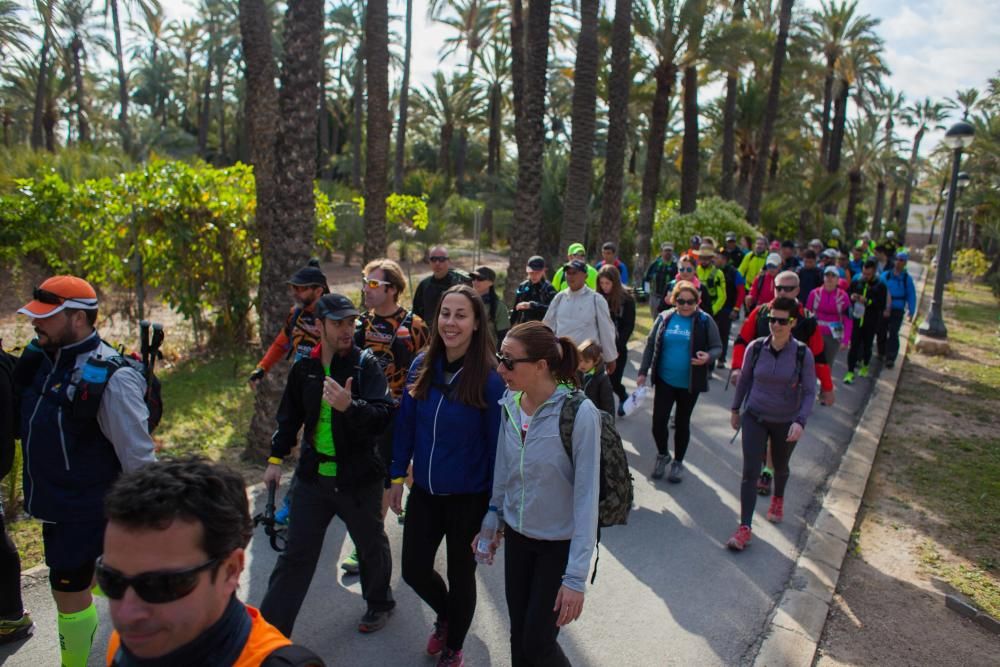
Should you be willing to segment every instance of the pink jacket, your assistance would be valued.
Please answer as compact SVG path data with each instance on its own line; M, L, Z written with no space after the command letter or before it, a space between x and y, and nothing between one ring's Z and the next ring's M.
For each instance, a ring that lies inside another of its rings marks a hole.
M853 321L850 315L850 299L846 291L839 287L834 291L830 291L823 286L813 289L806 302L806 308L814 314L824 335L831 335L830 323L840 323L843 329L842 345L849 346L852 334Z

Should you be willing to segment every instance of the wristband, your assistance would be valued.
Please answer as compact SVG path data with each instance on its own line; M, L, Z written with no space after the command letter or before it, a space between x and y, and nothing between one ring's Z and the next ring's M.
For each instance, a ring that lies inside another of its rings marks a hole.
M269 464L278 465L282 465L283 461L283 459L278 457L270 456L267 460Z
M391 479L391 484L396 485L400 485L404 483L405 479L404 477L399 477Z

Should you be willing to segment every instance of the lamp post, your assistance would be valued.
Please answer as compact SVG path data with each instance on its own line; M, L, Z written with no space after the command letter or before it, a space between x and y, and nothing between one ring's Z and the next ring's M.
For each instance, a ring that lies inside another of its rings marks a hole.
M957 195L955 205L955 213L951 241L949 246L951 255L953 256L960 240L961 225L963 224L963 220L962 216L963 212L959 205L965 190L971 181L969 174L960 170L957 180ZM953 278L950 262L944 269L944 274L945 284L949 283Z
M974 128L966 121L958 121L946 133L944 139L947 146L953 150L952 170L943 231L942 232L940 253L929 315L919 328L919 333L923 336L940 340L947 340L947 332L942 313L942 303L945 281L945 274L950 266L952 251L951 243L956 201L958 196L959 172L962 150L970 145L974 138Z

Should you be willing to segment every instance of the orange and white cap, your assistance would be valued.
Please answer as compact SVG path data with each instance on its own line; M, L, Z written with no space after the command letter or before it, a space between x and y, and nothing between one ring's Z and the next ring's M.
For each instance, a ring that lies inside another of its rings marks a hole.
M85 280L74 276L65 275L51 277L33 290L33 300L21 308L16 312L29 317L39 319L47 318L56 314L67 308L89 310L96 310L98 306L98 299L95 289Z

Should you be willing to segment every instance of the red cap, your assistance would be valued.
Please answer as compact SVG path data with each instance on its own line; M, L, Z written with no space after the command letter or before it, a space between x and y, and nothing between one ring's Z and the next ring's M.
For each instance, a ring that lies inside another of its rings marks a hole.
M16 312L32 318L40 319L47 318L67 308L90 310L96 310L98 306L97 294L93 287L86 281L77 277L65 275L51 277L35 288L33 295L34 299Z

